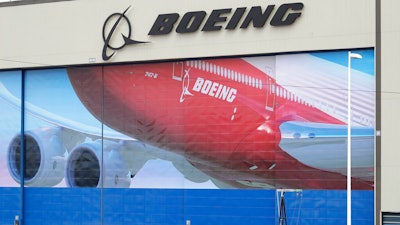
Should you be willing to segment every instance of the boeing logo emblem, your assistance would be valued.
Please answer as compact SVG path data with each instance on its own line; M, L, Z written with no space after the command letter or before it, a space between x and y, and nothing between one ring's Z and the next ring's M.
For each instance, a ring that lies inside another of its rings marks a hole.
M193 96L193 94L189 92L190 79L189 75L190 67L189 69L185 69L185 74L182 81L182 92L180 98L180 103L184 102L185 98L186 95Z
M114 55L116 51L121 49L128 45L147 43L147 42L133 40L131 37L132 32L131 25L129 20L125 14L127 13L130 8L130 6L122 13L114 13L112 14L105 20L102 31L104 44L102 53L102 57L104 61L108 60ZM114 33L115 33L118 26L121 26L122 23L126 23L127 29L126 33L125 34L121 33L122 41L118 46L113 46L111 42L114 40ZM109 24L112 24L111 28L108 32L106 27L110 27ZM112 53L108 53L109 50L112 50ZM111 23L114 22L113 24Z
M184 13L183 16L177 13L159 14L153 24L148 33L149 36L159 36L166 35L172 32L179 34L186 34L196 32L200 30L203 32L212 32L226 30L245 29L252 25L255 28L263 28L266 24L275 27L289 26L296 22L301 15L304 4L300 2L283 4L278 6L272 5L267 5L266 7L258 6L254 6L249 9L246 7L234 8L215 9L208 13L205 11L193 11ZM130 22L126 14L130 6L122 13L112 13L105 21L103 27L103 38L104 44L102 54L103 61L109 60L114 55L116 51L120 50L126 46L135 44L148 43L144 41L139 41L131 39L132 30ZM118 37L117 32L120 32Z

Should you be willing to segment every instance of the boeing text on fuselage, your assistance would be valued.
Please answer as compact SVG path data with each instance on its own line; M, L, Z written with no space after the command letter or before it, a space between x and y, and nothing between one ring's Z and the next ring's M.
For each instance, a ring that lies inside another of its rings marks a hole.
M227 101L228 102L233 102L236 97L237 91L237 89L220 84L219 83L208 80L206 80L200 77L198 77L194 85L192 90L196 92L199 92L203 94L208 95L215 98Z

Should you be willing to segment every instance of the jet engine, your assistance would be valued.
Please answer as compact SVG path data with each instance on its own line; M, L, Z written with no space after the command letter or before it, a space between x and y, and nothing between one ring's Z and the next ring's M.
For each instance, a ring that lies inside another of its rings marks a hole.
M126 164L123 160L119 152L121 145L118 143L110 141L104 141L98 140L93 142L86 142L79 145L72 150L68 157L65 173L66 184L71 187L95 187L118 188L125 188L130 186L131 178L131 173Z
M64 167L65 163L64 156L66 150L61 141L58 135L60 130L59 128L43 128L26 132L24 136L25 150L25 161L24 184L27 186L53 186L61 182L64 176ZM21 183L21 134L18 134L12 139L8 148L8 169L10 174L15 181Z

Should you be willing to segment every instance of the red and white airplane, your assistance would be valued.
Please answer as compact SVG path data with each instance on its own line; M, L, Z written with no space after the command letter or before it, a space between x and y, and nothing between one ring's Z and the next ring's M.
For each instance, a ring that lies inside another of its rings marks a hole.
M169 62L142 64L116 65L97 67L67 68L67 72L72 85L80 100L97 119L112 128L147 145L183 156L192 165L217 181L234 187L247 188L346 189L347 141L346 111L347 103L346 68L307 54L294 55L260 57L193 60L178 62ZM360 85L354 93L354 106L352 134L353 169L352 182L353 189L373 189L374 103L373 91L362 91L364 86L373 87L373 77L358 75L358 71L353 71L355 85ZM67 164L66 179L87 176L92 168L77 165L82 164L94 158L89 157L90 144L71 151ZM79 182L66 181L79 186ZM311 59L313 69L307 63ZM82 173L75 172L80 168ZM72 163L76 166L67 166Z

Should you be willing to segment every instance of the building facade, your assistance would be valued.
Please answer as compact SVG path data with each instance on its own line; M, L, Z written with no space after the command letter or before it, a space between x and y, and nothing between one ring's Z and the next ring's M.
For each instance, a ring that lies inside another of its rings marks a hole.
M0 224L210 224L345 224L350 215L353 224L385 224L396 219L398 208L397 177L396 120L398 88L394 71L398 60L399 32L395 11L400 2L364 0L341 1L232 1L226 2L173 0L166 4L155 1L76 1L20 1L0 2L0 28L3 32L0 44L0 105L1 109L0 162Z

